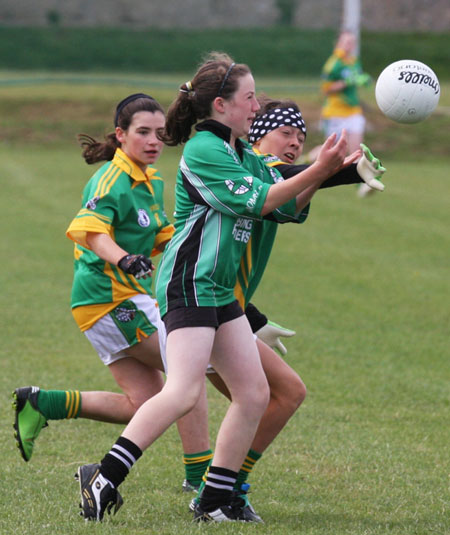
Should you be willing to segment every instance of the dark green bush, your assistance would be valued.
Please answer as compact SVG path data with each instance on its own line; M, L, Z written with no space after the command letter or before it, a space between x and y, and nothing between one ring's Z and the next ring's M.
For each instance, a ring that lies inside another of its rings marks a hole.
M256 29L186 31L149 29L136 31L125 29L86 29L62 28L55 25L49 28L0 28L0 69L18 69L80 71L163 72L191 72L200 61L203 54L213 49L229 52L237 61L248 63L257 75L317 76L331 51L336 33L331 30L302 30L297 28L279 27ZM450 79L449 34L411 33L403 34L363 32L361 41L362 59L365 70L375 76L390 62L400 59L417 59L431 66L441 79Z

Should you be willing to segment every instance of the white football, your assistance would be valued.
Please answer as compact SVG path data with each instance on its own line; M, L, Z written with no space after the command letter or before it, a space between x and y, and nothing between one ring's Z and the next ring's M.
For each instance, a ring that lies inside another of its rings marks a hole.
M417 123L429 117L436 107L440 96L440 85L437 77L433 70L423 63L415 60L400 60L389 65L382 71L377 80L375 90L376 102L381 111L389 118L399 123Z

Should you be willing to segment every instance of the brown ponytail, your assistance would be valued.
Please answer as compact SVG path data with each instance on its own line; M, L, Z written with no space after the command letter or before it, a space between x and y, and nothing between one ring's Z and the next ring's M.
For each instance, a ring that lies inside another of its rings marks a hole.
M102 161L109 161L113 159L116 149L121 146L116 137L115 133L111 133L105 136L105 142L100 142L86 134L79 134L77 137L79 143L82 148L82 156L88 164L93 164Z
M175 146L185 142L189 139L193 125L199 120L208 118L212 112L212 102L219 96L227 100L232 98L238 87L239 78L251 72L246 64L234 64L233 60L226 53L211 52L200 66L192 80L181 85L178 96L169 108L167 115L166 126L161 138L168 146Z

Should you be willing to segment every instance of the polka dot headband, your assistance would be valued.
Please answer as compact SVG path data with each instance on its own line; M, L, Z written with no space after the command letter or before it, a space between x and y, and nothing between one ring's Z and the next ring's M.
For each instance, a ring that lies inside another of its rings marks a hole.
M286 108L277 108L269 110L267 113L256 117L251 126L248 136L249 142L253 144L254 143L273 130L282 126L291 126L300 129L306 137L306 126L301 114L299 111L292 107L288 107Z

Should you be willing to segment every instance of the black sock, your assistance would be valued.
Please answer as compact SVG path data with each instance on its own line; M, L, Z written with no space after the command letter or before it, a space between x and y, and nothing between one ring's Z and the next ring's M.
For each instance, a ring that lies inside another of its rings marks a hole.
M125 479L134 463L141 457L142 452L138 446L131 441L121 436L118 439L109 452L102 460L100 470L103 476L111 482L114 487L118 487Z
M200 505L203 510L207 512L213 511L221 506L230 504L233 488L237 478L238 473L225 468L210 466L207 477L206 483L200 498Z

